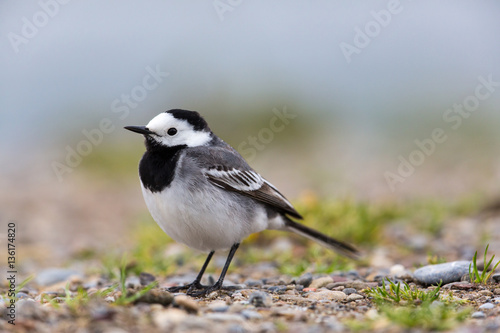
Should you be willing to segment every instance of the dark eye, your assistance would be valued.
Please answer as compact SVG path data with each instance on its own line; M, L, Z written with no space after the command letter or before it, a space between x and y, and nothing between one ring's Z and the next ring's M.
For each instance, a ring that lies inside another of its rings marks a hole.
M173 135L177 134L177 129L175 128L170 128L169 130L168 128L167 134L171 136L175 136Z

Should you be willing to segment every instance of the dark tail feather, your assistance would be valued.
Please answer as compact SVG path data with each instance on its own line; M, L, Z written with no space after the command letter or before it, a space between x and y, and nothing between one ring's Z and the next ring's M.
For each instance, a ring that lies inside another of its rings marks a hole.
M287 219L286 224L286 229L293 232L303 236L314 241L343 255L353 259L358 259L362 256L359 251L351 245L341 241L334 239L315 230L304 225L295 222L291 220Z

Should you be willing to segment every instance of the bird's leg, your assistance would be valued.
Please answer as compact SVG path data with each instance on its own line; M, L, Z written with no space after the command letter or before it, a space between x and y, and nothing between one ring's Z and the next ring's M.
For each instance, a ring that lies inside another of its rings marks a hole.
M187 294L191 296L203 296L210 293L221 289L226 273L229 267L234 255L240 244L236 242L231 248L223 268L220 276L218 280L214 285L206 287L203 287L203 289L198 291L188 290Z
M207 257L207 258L200 271L195 279L192 283L182 286L173 287L166 289L170 292L177 292L181 290L185 290L187 289L189 291L195 289L201 289L206 287L200 284L200 282L205 271L215 251L211 251Z

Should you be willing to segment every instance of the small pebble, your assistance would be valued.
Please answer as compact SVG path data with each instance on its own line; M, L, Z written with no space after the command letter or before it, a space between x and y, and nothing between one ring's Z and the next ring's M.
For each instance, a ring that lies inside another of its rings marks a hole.
M154 276L151 274L143 272L141 272L139 276L140 283L142 286L146 286L155 281L156 280L155 276Z
M113 296L108 296L104 298L104 301L110 303L114 303L115 301L115 297Z
M271 296L264 292L260 291L256 291L251 294L249 300L249 304L250 304L256 307L261 307L266 308L271 307L272 303L272 299Z
M340 291L336 291L326 290L327 289L316 292L308 294L307 298L320 301L321 300L331 300L340 301L345 300L348 296L344 293Z
M169 292L168 291L157 288L158 289L153 289L149 290L146 294L142 295L135 303L139 303L156 304L160 304L164 306L167 306L171 304L174 300L174 296Z
M54 268L50 268L42 270L38 273L35 279L35 283L42 286L49 286L61 282L65 281L71 277L75 275L79 275L79 272L70 269Z
M373 288L378 286L378 283L374 282L353 281L347 281L345 282L340 282L332 283L327 285L327 289L333 289L341 286L345 288L353 288L357 290L361 290L369 288Z
M245 284L249 287L259 287L263 285L263 282L260 280L256 280L248 279L250 280L245 280L244 283Z
M46 317L46 313L44 309L39 305L41 304L31 299L21 299L16 302L16 313L20 318L25 319L37 319L39 320Z
M482 319L486 318L486 317L485 313L481 311L476 311L478 312L474 312L471 316L471 318L476 319Z
M226 313L207 313L204 317L210 320L222 322L239 322L243 323L245 318L241 315L240 314Z
M248 310L243 310L241 313L241 314L245 319L250 320L260 320L264 317L261 314L256 311Z
M493 293L491 291L487 290L483 290L479 291L479 294L483 296L493 296Z
M395 264L397 265L394 265L390 268L389 273L392 276L397 276L404 273L405 272L405 268L404 266L400 264Z
M422 267L416 270L413 275L416 280L422 284L431 285L439 284L442 281L443 284L460 281L463 275L468 274L470 262L468 261L456 261L452 262L434 265L430 265Z
M347 295L349 295L357 292L357 290L353 288L345 288L341 291L343 292Z
M296 280L296 284L298 285L302 285L305 288L309 287L313 280L313 277L311 273L305 273Z
M471 289L475 287L475 285L471 283L467 282L452 282L454 283L450 283L443 286L443 289L449 289L466 290Z
M208 307L211 311L216 312L227 312L229 308L229 306L223 301L215 301L211 303L210 303Z
M184 309L189 313L197 313L199 309L199 307L196 301L192 298L188 296L183 295L179 295L174 298L174 303L179 306L179 307Z
M355 270L350 270L352 271L347 272L347 276L351 278L352 279L362 279L362 278L359 273L359 272Z
M141 285L139 277L135 276L130 276L126 278L125 284L127 288L138 289Z
M346 301L350 302L352 301L361 300L359 299L363 299L365 298L361 295L353 293L354 294L350 294L346 299Z
M490 303L486 303L482 305L478 308L481 310L485 310L492 309L495 307L494 304Z
M314 288L318 289L323 287L330 283L332 283L335 281L329 276L325 276L327 277L323 277L316 279L314 279L309 286L309 288Z
M157 311L153 312L152 317L153 322L161 329L167 331L172 326L185 320L188 315L185 311L178 309L174 308L170 308L161 311Z
M20 299L30 299L33 297L31 297L27 294L23 292L18 292L16 295L17 298Z
M491 277L493 281L496 281L494 282L499 283L500 281L500 274L493 274L495 275L491 275L493 276Z
M285 293L287 291L287 287L282 285L277 285L279 286L272 286L267 289L269 292L281 294Z
M114 316L116 313L115 309L105 303L101 303L97 304L93 304L93 306L89 308L90 312L90 317L94 320L111 320Z

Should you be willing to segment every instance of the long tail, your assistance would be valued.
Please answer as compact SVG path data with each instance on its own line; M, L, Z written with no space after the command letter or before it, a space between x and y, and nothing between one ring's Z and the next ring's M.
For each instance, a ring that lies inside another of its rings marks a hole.
M285 229L293 232L303 236L314 241L343 255L353 259L359 259L361 256L360 252L354 247L349 244L335 239L321 233L313 229L301 224L295 222L289 219L286 219L286 224Z

